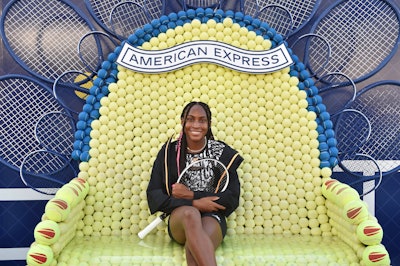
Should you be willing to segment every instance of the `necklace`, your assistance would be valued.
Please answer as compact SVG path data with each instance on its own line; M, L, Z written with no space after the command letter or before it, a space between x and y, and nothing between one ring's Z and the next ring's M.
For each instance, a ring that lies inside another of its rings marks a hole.
M198 153L205 149L205 148L207 144L207 138L205 138L205 140L204 144L202 148L197 150L193 150L188 147L187 146L187 150L191 153Z

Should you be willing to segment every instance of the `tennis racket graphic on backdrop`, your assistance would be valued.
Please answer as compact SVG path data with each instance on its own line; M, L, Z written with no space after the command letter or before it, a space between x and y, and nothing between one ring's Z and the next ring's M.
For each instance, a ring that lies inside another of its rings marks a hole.
M147 9L148 14L150 15L151 19L157 19L161 17L165 12L165 1L167 0L144 0L144 2L143 4L146 11Z
M215 159L199 159L189 164L181 173L178 178L177 183L181 183L186 184L185 180L190 180L196 175L200 177L204 175L212 177L213 188L215 193L225 191L229 183L229 175L227 167L219 161ZM141 231L138 234L139 238L143 239L146 235L159 225L169 214L164 213L159 216Z
M110 22L110 15L113 9L119 4L127 1L121 0L104 0L100 1L96 0L85 0L86 7L90 14L97 23L107 32L111 34L116 37L115 33L112 29ZM165 0L138 0L134 2L141 6L145 7L144 8L150 16L151 19L156 19L160 17L164 14Z
M40 143L36 140L35 133L35 126L37 122L43 115L53 111L62 112L66 111L54 97L50 89L41 83L30 77L19 75L8 75L0 77L0 119L1 123L0 156L0 160L12 168L18 170L25 156L30 152L41 148Z
M91 31L82 36L79 41L77 46L78 48L78 55L81 61L84 65L86 70L96 75L102 64L109 54L111 52L119 45L118 41L111 36L106 33L99 31Z
M400 140L400 81L384 80L369 85L358 92L355 100L349 104L349 108L353 108L362 112L367 116L371 123L372 130L371 135L367 142L360 146L359 152L370 155L379 161L384 176L397 171L400 169L400 150L399 146Z
M149 14L145 8L141 5L136 2L130 1L125 1L127 2L122 2L113 7L109 16L109 20L110 28L111 32L121 40L125 40L138 29L151 22L151 18Z
M319 35L326 39L332 48L332 55L325 69L325 73L334 72L340 72L346 74L356 83L361 81L371 76L381 69L392 57L397 50L399 38L399 14L397 9L390 1L380 0L347 0L336 2L323 12L311 28L311 32Z
M210 8L215 10L220 8L222 3L222 1L220 0L183 0L184 5L183 5L185 10L191 9L202 8L207 9L205 8Z
M283 36L285 39L293 30L293 18L291 13L286 7L279 5L273 4L269 4L262 7L258 1L255 3L253 3L246 6L246 3L244 11L246 15L251 15L255 18L259 19L260 21L268 23L270 28L266 30L263 34L267 34L272 30Z
M41 193L45 194L54 195L60 187L67 183L73 178L77 176L77 172L69 159L61 154L55 152L44 150L36 150L26 155L23 160L19 170L21 179L25 185Z
M67 71L58 76L54 82L52 89L54 97L59 101L62 106L71 112L77 114L82 111L82 107L86 102L87 97L89 97L89 89L93 86L92 80L90 75L76 70L70 70L72 71Z
M76 130L75 125L75 121L73 117L69 114L65 112L54 111L45 114L40 117L37 122L34 129L36 139L40 146L50 151L50 150L67 157L70 157L73 150L74 134Z
M285 0L244 0L243 7L243 11L246 15L250 15L256 17L257 12L262 8L268 5L277 5L281 6L287 10L291 14L292 20L292 30L288 33L287 37L291 36L297 32L307 24L318 8L321 0L309 0L305 1L289 0L291 1ZM268 23L270 21L265 21Z
M53 82L61 74L68 70L75 69L83 72L85 68L79 59L76 48L80 39L86 32L95 30L93 26L83 13L68 1L60 0L54 0L50 1L46 0L13 0L4 9L1 19L1 34L6 48L10 54L18 64L31 74L47 82Z
M336 114L340 112L353 101L354 101L356 96L357 90L355 83L351 79L351 78L344 74L339 72L335 72L333 73L329 73L321 77L317 80L315 84L318 89L319 87L319 94L322 98L322 101L326 107L326 109L331 116Z
M339 151L339 161L346 157L351 156L356 153L360 152L360 148L368 141L371 135L372 130L370 121L367 116L358 110L352 109L345 109L331 116L331 120L333 121L336 140L337 140L337 147Z
M364 196L377 189L381 183L382 179L382 172L381 168L376 160L372 156L360 153L354 153L356 154L347 155L342 158L339 162L339 166L347 175L340 180L345 183L359 191L360 196Z
M302 61L309 73L312 73L312 76L317 76L321 72L322 72L328 63L331 56L331 48L329 44L324 37L313 33L309 33L303 35L299 37L291 44L290 48L294 51L297 56L301 56L303 59ZM300 52L297 47L301 47Z

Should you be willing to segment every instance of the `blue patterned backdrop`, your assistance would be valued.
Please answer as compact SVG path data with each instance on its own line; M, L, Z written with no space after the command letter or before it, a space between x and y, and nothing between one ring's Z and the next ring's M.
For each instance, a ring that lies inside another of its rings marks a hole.
M33 228L39 221L44 211L44 206L49 197L35 192L25 188L19 177L19 173L0 163L0 265L25 265L24 257L28 246L33 242ZM381 185L375 194L375 204L374 208L375 214L384 230L384 237L383 242L390 253L393 265L400 265L400 216L400 173L395 173L384 178ZM373 76L361 83L357 84L357 88L360 89L376 81L388 79L400 80L400 52L397 52L395 56L383 69ZM29 75L16 64L10 57L1 43L0 50L0 75L12 73L19 73ZM299 36L308 32L316 17L331 4L335 1L332 0L323 0L317 12L308 24L308 25L289 39L289 43ZM85 13L89 15L82 1L73 0ZM0 1L2 8L9 2L8 0ZM400 7L400 0L396 0L395 3ZM339 178L342 173L334 173ZM234 8L236 1L231 1Z

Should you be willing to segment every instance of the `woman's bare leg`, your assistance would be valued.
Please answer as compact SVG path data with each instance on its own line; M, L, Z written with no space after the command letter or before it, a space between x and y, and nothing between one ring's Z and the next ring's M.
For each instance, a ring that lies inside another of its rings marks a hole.
M222 240L222 236L219 224L213 217L205 217L202 219L199 211L195 208L191 206L184 206L174 210L171 215L169 220L171 233L175 240L179 243L185 245L186 256L188 265L202 265L209 266L216 265L215 250Z

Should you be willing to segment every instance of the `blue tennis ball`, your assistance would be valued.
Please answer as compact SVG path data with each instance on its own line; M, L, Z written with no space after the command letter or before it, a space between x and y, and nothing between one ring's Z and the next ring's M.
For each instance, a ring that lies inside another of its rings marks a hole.
M118 55L112 52L113 53L109 53L107 57L108 61L113 62L115 62L118 57Z
M176 22L172 21L171 21L167 24L167 28L169 29L173 29L176 28Z
M330 157L329 161L330 165L331 168L335 167L338 163L338 161L337 157Z
M322 151L321 150L320 155L319 157L321 161L328 161L330 158L331 157L329 152L327 151Z
M129 44L133 45L136 44L137 40L138 42L138 38L135 34L131 34L128 38L128 40L127 38Z
M97 108L95 107L97 103L98 104L101 99L105 96L103 93L98 93L100 94L97 94L96 98L96 102L93 103L94 108Z
M324 120L323 123L324 128L327 129L331 129L333 128L333 124L331 120Z
M165 33L168 29L167 25L162 25L159 27L159 31L163 33Z
M159 19L160 23L163 24L168 24L169 20L169 17L166 15L162 15Z
M206 8L205 11L205 16L209 18L212 18L214 15L214 10L210 8Z
M329 150L330 155L334 157L337 157L339 152L337 148L335 147L330 147Z
M86 145L88 145L91 139L90 135L86 135L83 140L83 144ZM83 145L82 148L83 150Z
M313 106L309 104L307 108L307 110L314 112L316 112L316 108Z
M102 78L97 77L93 82L93 85L91 89L96 90L97 88L93 88L94 87L98 87L98 88L100 87L103 85L104 81L104 79ZM93 94L90 90L90 92L92 95L96 95L96 93L94 90Z
M71 154L72 159L77 160L81 159L80 158L81 152L80 150L74 150Z
M326 135L324 134L319 134L318 136L318 140L321 144L321 142L326 142L327 140Z
M83 110L84 112L91 113L89 112L93 110L93 105L86 103L85 105L84 103Z
M234 16L234 18L238 23L238 21L242 21L244 17L244 14L243 13L239 11L240 12L236 12Z
M316 129L319 134L324 134L325 133L324 130L323 126L318 123L318 125Z
M83 139L85 136L85 131L81 130L77 130L74 135L75 139L78 140L83 140Z
M179 11L178 14L177 12L179 19L183 20L183 21L187 19L187 16L186 11L181 11L183 10Z
M231 10L227 10L225 13L225 17L232 18L234 17L234 14L235 12Z
M319 145L319 149L321 152L325 152L323 151L327 152L329 149L329 145L325 142L320 142Z
M87 152L90 150L90 146L88 144L84 144L82 148L82 153Z
M327 138L331 138L335 136L334 130L332 129L327 129L325 132L325 133L327 137Z
M176 26L182 26L186 23L181 19L179 19L175 22Z
M86 137L84 138L89 137L90 137L90 133L92 129L90 126L87 126L84 131L85 131L85 135ZM93 120L94 119L89 119L87 122L88 125L90 125L90 124Z
M314 85L314 81L313 79L309 77L309 73L308 70L306 70L308 74L308 76L304 81L305 86L309 88L310 87ZM304 73L303 71L302 73Z
M101 89L101 94L105 96L109 94L109 90L108 86L102 86ZM113 78L109 78L109 79L106 80L109 81L109 84L113 82L115 81L113 80L114 81L108 80Z
M139 38L142 38L145 34L144 30L140 28L138 30L137 28L134 34Z
M336 147L337 145L337 139L335 138L329 138L328 140L327 138L327 143L329 147Z
M74 150L81 150L84 144L82 140L75 140L73 144L73 146Z
M283 40L283 39L282 35L278 34L274 34L276 35L273 37L273 40L278 44L280 44Z
M276 34L277 34L275 29L270 27L267 31L267 34L272 41L274 37Z
M88 113L86 112L80 112L78 115L78 119L83 121L87 121L89 117Z
M79 157L80 160L85 162L89 161L90 157L89 152L87 151L83 152L82 152Z
M245 16L247 20L247 17L250 17L251 25L257 28L259 28L261 24L261 21L259 19L255 18L254 19L250 16L248 15Z
M320 103L319 102L316 106L317 113L321 113L326 112L326 106L324 104Z
M261 22L259 26L259 27L262 31L266 32L268 31L270 27L268 23L266 22Z
M98 110L95 109L90 112L90 117L94 119L100 118L99 117L100 115Z
M108 71L104 69L100 69L97 74L98 77L103 79L107 77Z
M295 66L295 69L300 72L306 69L305 65L303 65L305 64L299 61Z
M303 80L305 80L309 78L310 76L309 72L305 69L300 71L300 75L299 78ZM309 87L308 85L307 87Z
M81 120L77 122L76 127L78 130L83 130L85 129L87 124L86 125L86 121Z
M159 19L153 19L151 22L151 24L153 28L154 30L154 28L158 28L161 24L161 23Z
M153 26L152 25L148 23L149 24L145 24L143 27L143 28L146 34L147 33L151 33L153 30Z
M92 95L88 95L86 99L86 103L89 104L93 105L96 101L97 101L96 96Z
M111 68L112 64L110 61L106 60L102 62L101 67L102 69L109 70Z
M221 19L224 17L224 11L220 9L218 9L215 13L214 15L216 17L214 18Z
M330 167L330 162L327 160L322 161L322 159L320 163L320 168Z
M299 64L297 63L301 61L300 60L298 56L294 54L291 54L292 59L295 64Z
M291 69L289 73L290 75L290 76L294 77L298 77L299 74L297 70Z
M178 20L178 16L177 13L173 12L169 14L168 13L168 17L170 21L177 21Z
M259 23L258 25L255 24L259 22L259 21L255 23L252 22L254 21L252 17L253 16L248 15L244 15L243 17L243 21L247 24L252 25L254 27L258 27Z
M319 116L320 117L322 121L330 120L330 114L326 111L322 112L321 112Z
M190 9L186 11L187 15L188 18L192 20L193 19L195 18L196 14L195 10L191 9Z
M125 41L122 41L120 45L120 46L115 47L114 52L115 53L119 55L121 51L123 46L125 45Z
M307 92L309 96L313 96L318 94L319 90L318 89L315 85L311 86L310 86L308 91ZM325 109L326 111L326 108Z

